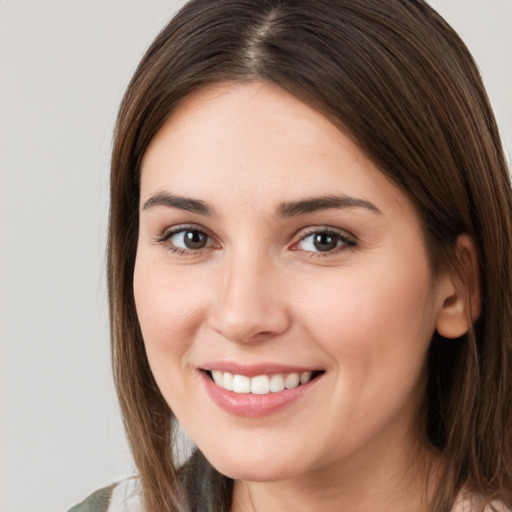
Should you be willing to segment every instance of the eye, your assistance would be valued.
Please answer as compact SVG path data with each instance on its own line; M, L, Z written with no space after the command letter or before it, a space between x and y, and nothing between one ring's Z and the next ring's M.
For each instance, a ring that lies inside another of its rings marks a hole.
M170 245L170 249L177 252L197 251L211 246L213 242L211 238L205 232L198 229L190 228L179 228L165 234L160 241L165 242Z
M296 245L297 249L308 252L319 252L326 253L335 251L337 249L347 246L354 246L355 242L345 235L336 231L330 230L316 230L318 231L311 232L302 238Z

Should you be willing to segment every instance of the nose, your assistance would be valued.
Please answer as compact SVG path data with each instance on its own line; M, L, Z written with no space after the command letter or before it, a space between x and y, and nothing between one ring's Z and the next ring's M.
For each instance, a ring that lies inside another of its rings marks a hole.
M259 258L253 254L245 256L233 257L226 267L221 280L220 290L210 313L209 320L210 327L222 334L225 338L238 343L252 343L265 340L280 335L289 329L291 320L287 305L284 291L280 284L283 278L279 274L279 269L267 258Z

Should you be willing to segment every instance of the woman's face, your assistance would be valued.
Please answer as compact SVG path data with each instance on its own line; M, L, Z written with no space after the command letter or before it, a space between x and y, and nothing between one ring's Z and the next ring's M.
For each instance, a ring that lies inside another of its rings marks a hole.
M319 113L275 85L257 83L213 85L189 97L158 132L143 158L141 181L140 228L134 278L136 306L150 364L160 390L185 430L214 466L225 475L242 480L271 481L336 471L356 471L369 462L404 456L419 435L413 427L424 388L426 353L443 303L442 280L432 280L418 217L411 203L344 134Z

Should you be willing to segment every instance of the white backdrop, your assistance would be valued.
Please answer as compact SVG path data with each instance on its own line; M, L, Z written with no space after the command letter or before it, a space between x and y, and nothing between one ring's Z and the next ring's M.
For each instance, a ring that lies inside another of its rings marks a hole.
M110 375L108 324L104 278L104 250L107 218L108 164L113 123L122 92L146 46L181 4L182 0L0 0L0 435L0 512L53 512L66 510L94 489L134 473L125 442ZM512 0L431 0L433 4L462 35L480 66L510 155L512 145Z

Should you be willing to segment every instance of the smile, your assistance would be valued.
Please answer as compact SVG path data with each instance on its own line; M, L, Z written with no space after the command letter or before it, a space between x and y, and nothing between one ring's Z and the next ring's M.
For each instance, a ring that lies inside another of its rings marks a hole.
M228 413L236 416L257 418L276 413L309 395L325 374L325 370L318 370L303 368L296 368L273 364L247 365L222 362L204 366L199 372L206 391L215 404Z
M267 375L261 375L250 377L249 376L216 370L208 372L215 384L225 390L235 392L233 393L263 395L282 391L286 389L292 389L298 386L306 384L315 376L313 372L309 371L298 373L279 374Z

